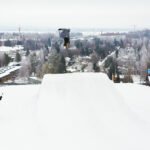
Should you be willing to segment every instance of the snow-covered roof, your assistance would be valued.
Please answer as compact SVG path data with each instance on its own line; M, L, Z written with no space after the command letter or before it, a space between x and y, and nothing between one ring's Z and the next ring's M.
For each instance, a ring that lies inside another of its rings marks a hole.
M9 41L7 40L12 41L16 41L16 39L2 39L4 38L0 39L0 41Z
M23 50L24 48L24 47L20 45L17 45L13 47L4 46L0 46L0 52L7 52L12 51Z
M9 75L10 73L16 71L22 67L20 66L8 66L10 67L6 67L0 68L0 78L2 78Z

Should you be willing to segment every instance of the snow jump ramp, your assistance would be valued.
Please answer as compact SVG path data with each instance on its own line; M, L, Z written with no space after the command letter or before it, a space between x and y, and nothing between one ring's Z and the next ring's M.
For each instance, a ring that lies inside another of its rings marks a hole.
M39 95L38 104L38 118L43 137L48 138L49 145L48 149L57 150L63 149L66 150L146 150L150 149L149 138L149 132L144 124L129 108L118 91L115 89L114 84L108 78L105 74L101 73L74 73L71 74L45 75L42 83Z

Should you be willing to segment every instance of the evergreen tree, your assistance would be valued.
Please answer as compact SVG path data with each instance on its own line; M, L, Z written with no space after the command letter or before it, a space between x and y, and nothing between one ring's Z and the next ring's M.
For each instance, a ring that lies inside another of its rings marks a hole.
M8 40L6 41L5 41L4 45L7 46L11 47L11 42L12 41Z
M35 75L36 71L36 68L38 64L36 53L34 53L30 55L30 59L31 67L31 74L34 73Z
M100 69L99 68L95 62L93 65L93 69L95 72L99 72Z
M65 73L66 71L66 66L65 59L61 54L59 57L58 63L56 69L56 73Z
M120 43L120 47L123 48L124 48L124 43L122 39L121 39Z
M116 82L119 83L120 83L120 73L118 67L118 63L116 61L115 66L115 71L117 75Z
M119 83L120 83L120 76L118 72L117 75L116 82Z
M58 54L60 52L60 48L58 43L57 42L53 45L57 52Z
M109 69L108 72L108 76L110 79L111 81L112 79L112 75L116 76L115 75L115 65L113 61L112 64L111 64Z
M48 59L49 69L54 72L50 72L53 73L65 73L66 71L66 64L65 59L61 54L56 52L57 51L53 51L49 57Z
M78 41L75 41L75 46L79 49L81 49L83 45L81 41L80 40L76 40Z
M48 56L49 52L49 50L48 45L45 45L44 54L46 56Z
M29 48L28 50L27 48L26 55L27 56L31 55L30 54Z
M114 46L119 46L120 45L118 41L115 39L114 40Z
M84 48L81 48L80 54L82 55L80 56L84 56L85 55Z
M21 56L17 51L15 59L16 62L20 62L21 60Z
M17 45L22 45L22 41L17 41Z
M8 65L10 63L11 59L11 57L7 56L9 55L5 53L4 55L5 59L5 64Z
M112 81L112 76L113 74L115 78L115 75L117 75L117 77L116 81L119 82L120 82L119 72L118 65L115 59L112 58L114 57L109 57L105 62L104 67L107 68L108 68L108 76Z
M107 68L113 63L113 57L108 57L106 61L105 62L104 67Z
M116 57L117 59L118 57L119 51L117 49L115 53Z
M51 46L51 39L49 38L47 42L48 46Z

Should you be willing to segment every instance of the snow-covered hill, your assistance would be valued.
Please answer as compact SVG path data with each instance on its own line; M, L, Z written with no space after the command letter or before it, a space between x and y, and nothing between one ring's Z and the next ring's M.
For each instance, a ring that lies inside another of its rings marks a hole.
M145 86L126 84L115 84L110 81L105 74L99 73L74 73L76 74L45 75L43 82L40 86L35 85L23 86L1 87L0 90L4 92L4 97L2 101L0 101L0 141L1 139L0 149L5 150L40 150L42 149L47 150L51 149L56 150L62 149L67 150L74 149L87 150L100 150L98 149L107 150L149 150L150 148L149 140L150 136L150 121L149 116L150 112L149 109L150 103L148 100L150 88Z

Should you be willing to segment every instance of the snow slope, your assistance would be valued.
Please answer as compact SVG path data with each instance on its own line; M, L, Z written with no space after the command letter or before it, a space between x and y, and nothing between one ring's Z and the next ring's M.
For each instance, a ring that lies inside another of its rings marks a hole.
M143 85L131 84L115 84L115 88L120 92L123 97L125 101L128 105L132 111L134 111L139 118L144 121L148 123L149 122L150 124L150 94L149 96L150 91L150 87L142 86Z
M143 86L131 84L115 84L110 81L105 74L99 73L76 73L72 74L50 75L45 76L41 85L10 86L0 87L0 92L4 92L4 96L0 104L0 150L69 150L123 150L149 150L150 146L149 142L150 136L150 121L149 117L150 113L149 109L150 104L148 99L150 88Z
M0 87L0 92L3 92L3 98L0 102L0 150L38 150L39 145L35 144L39 140L38 133L38 128L36 118L36 108L37 94L39 90L39 86L35 85L37 86L29 85L31 86L12 86Z
M135 112L129 106L112 82L107 79L106 75L97 73L80 74L76 74L56 75L45 75L40 92L38 106L38 111L39 123L43 131L43 135L49 139L49 149L61 149L70 150L68 149L77 150L75 149L89 150L93 149L96 150L100 149L107 150L143 150L150 149L149 139L150 135L149 128L150 126L140 119Z

